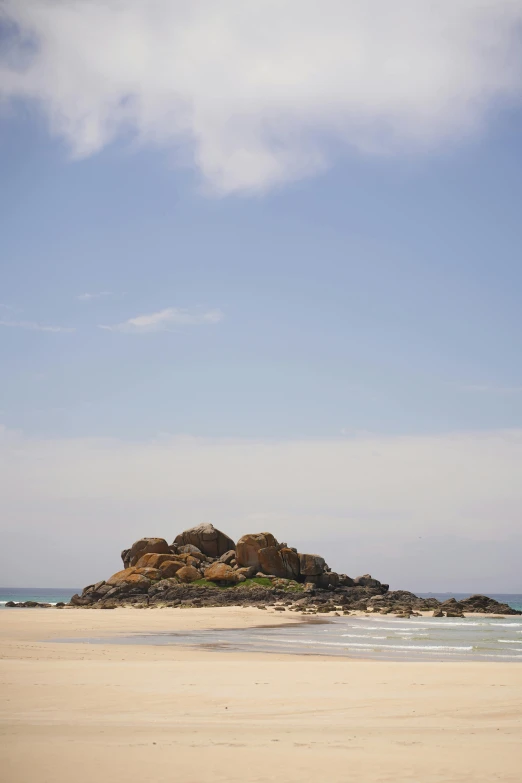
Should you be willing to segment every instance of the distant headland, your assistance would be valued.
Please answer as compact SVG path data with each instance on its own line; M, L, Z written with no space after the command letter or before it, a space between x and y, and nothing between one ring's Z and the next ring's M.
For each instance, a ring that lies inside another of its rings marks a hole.
M366 574L355 578L332 571L320 555L300 552L284 543L279 543L273 534L266 532L243 535L236 543L227 535L210 524L202 524L181 532L170 545L164 538L142 538L121 553L124 569L97 583L86 586L80 595L74 595L67 606L88 608L107 609L131 605L137 608L168 606L215 607L236 605L265 607L276 604L281 610L287 606L306 613L349 613L353 611L376 612L404 617L431 610L434 616L463 617L465 612L510 615L522 613L487 596L475 595L460 601L451 598L441 603L437 598L422 598L403 590L390 591L389 586ZM7 607L43 606L30 601L21 603L9 602Z

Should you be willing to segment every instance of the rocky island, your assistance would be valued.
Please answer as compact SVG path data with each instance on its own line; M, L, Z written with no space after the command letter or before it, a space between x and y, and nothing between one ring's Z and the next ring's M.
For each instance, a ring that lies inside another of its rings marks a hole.
M285 608L308 613L348 613L355 610L407 617L423 611L432 611L434 616L461 617L466 613L482 613L512 615L522 613L483 595L475 595L460 601L452 598L442 603L435 598L422 598L403 590L390 591L389 586L367 574L355 578L332 571L320 555L299 552L266 532L243 535L236 543L227 535L210 524L203 524L181 532L170 545L164 538L142 538L121 553L124 568L105 580L86 586L80 595L72 596L69 606L98 609L108 609L131 605L137 608L165 606L214 607L232 605ZM10 606L39 606L34 601L21 604L10 602Z

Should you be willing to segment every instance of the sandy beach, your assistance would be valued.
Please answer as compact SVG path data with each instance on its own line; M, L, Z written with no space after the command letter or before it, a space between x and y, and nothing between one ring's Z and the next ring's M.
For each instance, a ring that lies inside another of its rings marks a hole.
M522 665L506 663L395 663L321 657L204 651L171 647L60 643L56 639L209 628L230 628L302 621L299 617L244 608L136 610L128 608L111 611L59 610L5 610L0 615L1 717L1 766L4 783L90 783L102 776L116 783L132 777L143 781L197 783L248 781L330 781L443 783L520 782L522 765Z

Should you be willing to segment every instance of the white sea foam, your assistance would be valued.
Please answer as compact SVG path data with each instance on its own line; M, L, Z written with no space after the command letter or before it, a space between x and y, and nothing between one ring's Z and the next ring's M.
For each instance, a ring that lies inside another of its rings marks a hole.
M499 639L496 641L500 643L511 644L519 644L520 642L520 640L500 639Z
M369 636L365 634L342 634L343 639L345 637L353 638L374 639L380 640L381 639L385 639L388 637L384 636Z
M509 627L522 628L522 623L513 623L515 622L509 623L502 623L494 622L490 624L494 626L495 627Z
M471 646L462 647L441 645L399 645L378 644L370 646L373 648L387 649L396 650L435 651L454 651L463 652L470 651L474 648ZM356 643L346 643L345 647L366 647L369 646Z

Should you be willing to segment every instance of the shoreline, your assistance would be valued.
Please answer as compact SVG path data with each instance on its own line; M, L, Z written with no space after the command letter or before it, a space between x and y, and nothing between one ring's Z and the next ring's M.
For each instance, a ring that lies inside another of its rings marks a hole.
M433 783L518 783L521 763L522 666L513 663L397 661L322 656L195 649L174 645L85 644L82 640L90 635L110 637L118 633L186 632L192 629L228 629L302 627L309 621L329 625L329 617L308 618L275 612L233 607L216 609L169 609L147 612L126 608L105 612L77 610L5 612L0 623L0 669L2 685L0 715L0 757L7 783L70 783L92 783L101 773L115 783L128 783L128 775L165 783L174 777L185 783L269 783L282 780L303 783L323 778L327 768L330 783L345 783L353 778L372 783L390 781ZM72 642L57 641L68 635Z

